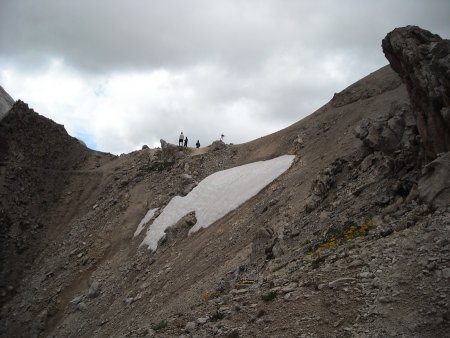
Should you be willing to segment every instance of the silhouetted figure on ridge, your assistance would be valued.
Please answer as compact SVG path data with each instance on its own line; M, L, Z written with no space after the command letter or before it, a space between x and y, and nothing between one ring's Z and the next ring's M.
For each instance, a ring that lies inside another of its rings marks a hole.
M182 131L179 137L179 146L183 146L184 136L183 132Z
M186 136L184 140L184 147L187 147L188 143L188 137Z
M199 148L200 147L200 143L198 139L196 143L196 148Z

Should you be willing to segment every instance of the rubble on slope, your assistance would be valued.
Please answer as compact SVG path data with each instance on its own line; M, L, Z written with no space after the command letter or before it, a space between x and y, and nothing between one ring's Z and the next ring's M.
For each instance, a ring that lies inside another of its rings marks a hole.
M291 129L246 145L228 145L219 142L204 153L195 156L187 149L174 149L166 156L165 149L145 149L118 157L89 153L85 161L77 162L80 155L76 146L69 153L76 161L61 160L59 174L71 174L64 186L49 192L39 191L45 198L58 197L49 210L42 209L54 231L37 238L50 240L36 252L35 263L26 268L22 279L16 279L2 289L10 298L3 298L1 335L56 336L169 337L326 337L444 336L450 329L450 240L450 210L448 200L448 153L438 157L421 172L426 161L414 122L415 113L397 76L384 68L338 94L331 103ZM136 226L148 211L168 204L173 196L185 194L189 186L215 172L247 163L249 155L270 158L280 152L295 152L298 158L287 172L250 200L209 227L187 238L188 231L196 221L194 214L189 214L168 230L165 240L153 254L138 247L143 235L134 236ZM27 156L9 165L17 172L15 179L0 182L12 192L25 177L44 180L41 176L22 172ZM17 220L4 216L27 208L18 195L6 213L0 213L0 221L18 227ZM6 231L1 243L14 241L16 234Z

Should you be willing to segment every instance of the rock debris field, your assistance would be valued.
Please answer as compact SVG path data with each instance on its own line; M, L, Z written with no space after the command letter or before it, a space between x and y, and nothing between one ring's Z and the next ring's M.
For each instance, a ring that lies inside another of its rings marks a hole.
M21 100L13 102L3 89L0 128L0 161L1 315L0 337L386 337L446 337L450 331L450 146L449 41L415 26L393 29L381 43L389 64L341 91L317 111L285 129L245 144L233 145L218 141L202 149L181 148L161 140L161 148L145 149L118 156L91 150L67 133L63 127L37 113Z

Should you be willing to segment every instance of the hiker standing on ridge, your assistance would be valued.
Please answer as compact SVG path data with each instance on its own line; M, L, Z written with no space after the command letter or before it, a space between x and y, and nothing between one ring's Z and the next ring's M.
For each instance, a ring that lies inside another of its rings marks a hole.
M200 147L200 143L198 139L196 143L196 148L199 148Z
M184 140L184 147L187 147L188 143L188 137L186 136Z
M183 132L182 131L179 137L179 146L183 146L184 136Z

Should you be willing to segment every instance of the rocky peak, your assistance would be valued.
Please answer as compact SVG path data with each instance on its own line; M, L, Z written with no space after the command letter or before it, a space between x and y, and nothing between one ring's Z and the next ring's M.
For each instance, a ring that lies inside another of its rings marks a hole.
M427 156L432 159L436 158L438 153L450 151L450 41L442 38L437 35L416 26L406 26L408 27L397 28L388 34L382 42L383 51L391 66L399 75L406 85L413 108L417 115L417 127L423 143Z
M74 169L80 165L85 159L89 152L78 140L68 134L63 126L37 113L24 102L19 99L11 108L6 116L1 120L0 127L0 161L35 167L51 169Z

